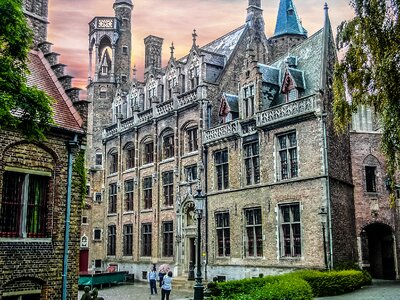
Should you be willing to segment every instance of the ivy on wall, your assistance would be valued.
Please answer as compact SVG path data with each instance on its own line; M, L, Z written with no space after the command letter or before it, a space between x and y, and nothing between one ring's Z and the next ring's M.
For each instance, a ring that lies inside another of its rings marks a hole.
M73 184L78 187L81 203L83 206L86 194L87 178L87 174L85 164L85 150L80 150L75 156L75 158L73 166L73 171L77 176L74 180Z

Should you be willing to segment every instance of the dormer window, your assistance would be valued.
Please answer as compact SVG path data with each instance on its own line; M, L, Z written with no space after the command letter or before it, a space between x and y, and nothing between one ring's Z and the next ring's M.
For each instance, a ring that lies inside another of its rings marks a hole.
M190 88L192 89L196 88L199 84L199 80L200 70L199 66L196 66L189 71L190 79Z
M107 75L108 71L108 66L102 66L101 71L102 69L102 75Z

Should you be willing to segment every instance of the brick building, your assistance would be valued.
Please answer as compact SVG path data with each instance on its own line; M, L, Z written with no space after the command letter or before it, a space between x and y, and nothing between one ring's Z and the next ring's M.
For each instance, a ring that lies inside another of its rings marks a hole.
M130 75L131 31L131 14L133 6L132 0L116 0L114 4L115 17L95 17L89 24L89 54L90 58L88 96L91 103L89 118L88 162L90 171L90 209L84 211L82 235L89 239L88 247L82 250L81 271L104 271L111 267L128 271L143 279L151 264L169 263L177 275L187 275L190 263L195 260L196 225L193 196L199 187L208 194L203 221L203 267L207 280L219 275L228 279L281 272L299 268L330 268L343 262L358 260L350 142L350 133L339 135L333 129L331 85L336 54L327 5L321 13L322 28L310 37L300 22L293 1L281 0L274 35L268 38L265 34L261 0L249 0L244 25L203 46L196 45L197 32L193 32L193 45L184 58L174 57L174 45L170 47L171 56L166 66L162 66L161 58L163 39L152 35L145 38L145 69L143 83Z
M79 91L71 87L71 77L64 74L64 65L58 64L57 59L58 54L51 52L50 43L46 42L48 1L27 1L23 2L23 9L34 32L34 47L28 55L28 65L30 73L27 77L28 86L35 86L44 91L53 98L54 123L45 141L29 141L20 132L4 128L0 130L0 274L0 299L61 299L64 290L65 299L77 299L78 262L80 239L80 220L82 200L79 184L81 180L74 159L85 145L85 133L87 106L84 101L79 101Z

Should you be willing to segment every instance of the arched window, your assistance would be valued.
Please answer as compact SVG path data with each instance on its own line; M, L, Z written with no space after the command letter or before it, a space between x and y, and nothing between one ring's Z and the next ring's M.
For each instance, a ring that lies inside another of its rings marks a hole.
M168 129L162 135L162 143L161 148L162 146L161 152L162 156L161 159L163 160L174 157L174 135L172 130Z
M134 168L134 164L135 154L134 147L132 143L128 143L124 148L124 152L125 168L127 170Z
M118 172L118 153L117 149L112 149L109 153L108 157L109 163L109 174L113 174Z
M146 164L153 163L154 161L154 141L149 138L145 138L141 144L142 150L142 164Z

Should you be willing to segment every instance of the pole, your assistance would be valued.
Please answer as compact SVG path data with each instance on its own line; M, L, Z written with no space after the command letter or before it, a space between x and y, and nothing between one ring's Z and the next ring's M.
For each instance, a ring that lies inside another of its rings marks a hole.
M324 256L325 268L327 271L328 269L328 265L327 252L326 241L325 224L326 223L322 222L323 239Z
M196 263L197 269L194 288L194 299L192 300L203 300L204 296L203 291L204 293L204 288L202 283L201 264L201 227L202 211L198 211L197 214L197 252Z

